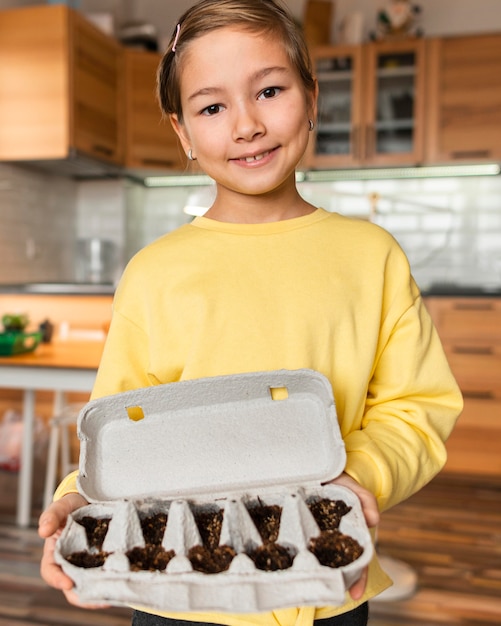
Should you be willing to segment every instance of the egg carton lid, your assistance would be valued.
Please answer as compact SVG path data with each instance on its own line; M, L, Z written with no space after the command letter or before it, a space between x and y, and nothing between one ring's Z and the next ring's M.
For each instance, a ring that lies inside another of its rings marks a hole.
M210 377L159 385L120 393L91 401L81 411L78 418L78 435L81 441L78 489L89 503L125 499L133 500L151 498L202 497L221 498L255 489L261 494L282 486L315 485L337 477L345 469L346 453L340 432L331 384L325 376L311 369L256 372Z

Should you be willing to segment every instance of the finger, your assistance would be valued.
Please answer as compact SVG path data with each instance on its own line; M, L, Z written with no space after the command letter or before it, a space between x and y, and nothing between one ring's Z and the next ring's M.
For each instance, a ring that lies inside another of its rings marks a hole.
M376 498L369 492L364 490L357 493L358 496L361 502L364 515L368 527L374 527L379 523L380 519L380 515L378 507Z
M48 538L54 534L58 529L62 523L60 517L57 513L57 508L56 510L52 509L53 505L51 505L47 510L42 513L39 519L38 528L38 533L41 538Z
M43 538L48 538L57 530L64 525L68 516L75 510L88 503L81 495L75 493L71 493L66 495L59 500L50 504L46 510L40 515L39 522L38 534Z
M367 581L368 573L368 568L364 568L362 572L361 576L351 587L349 591L350 596L354 600L359 600L364 594Z
M92 609L99 609L108 608L110 604L88 604L82 603L74 590L74 584L71 578L66 575L61 568L55 561L53 557L56 542L61 533L61 529L45 541L41 565L41 576L49 585L63 592L68 602L73 605L83 608Z
M60 531L55 533L45 541L40 568L40 572L43 579L51 586L59 590L68 591L73 588L74 585L72 580L66 575L54 559L54 553L55 545L60 534Z
M380 517L377 500L373 494L362 486L347 474L344 471L339 477L329 482L332 484L338 484L347 487L356 494L359 499L366 522L369 527L375 526L379 523Z

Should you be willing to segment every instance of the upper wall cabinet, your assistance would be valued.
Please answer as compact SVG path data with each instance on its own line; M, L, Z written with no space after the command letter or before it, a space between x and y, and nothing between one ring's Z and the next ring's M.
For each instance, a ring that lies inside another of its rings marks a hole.
M128 169L153 170L180 169L185 167L183 160L184 154L169 121L162 119L160 108L156 98L156 72L162 56L157 53L134 49L125 49L126 152L125 164Z
M109 163L121 163L123 159L124 132L121 126L123 122L123 50L117 42L100 31L79 14L63 5L41 5L12 10L0 10L0 160L63 159L76 151Z
M428 65L427 69L428 85L427 160L431 162L450 162L496 160L501 159L501 34L432 39L428 41Z
M361 46L343 46L321 47L314 50L312 54L319 83L319 105L318 122L315 137L310 146L307 162L307 166L321 168L369 165L377 166L410 164L419 163L423 157L425 78L425 41L420 39L410 39L405 41L372 43Z
M324 46L313 49L312 56L319 88L318 112L316 129L308 145L308 153L305 159L305 166L323 168L342 166L358 166L361 162L361 131L363 127L362 98L362 48L357 46Z
M366 96L365 101L366 137L364 159L374 165L416 164L423 160L425 94L425 41L421 39L411 39L402 41L367 44L366 49Z

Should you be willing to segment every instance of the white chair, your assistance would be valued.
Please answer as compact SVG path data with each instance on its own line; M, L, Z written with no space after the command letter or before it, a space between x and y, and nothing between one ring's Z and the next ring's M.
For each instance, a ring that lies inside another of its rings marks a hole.
M52 501L54 492L56 488L58 479L62 478L72 471L78 468L78 460L75 462L72 458L72 449L71 442L77 421L78 415L84 404L66 404L57 415L54 415L50 421L50 435L48 447L46 473L44 492L44 510Z
M382 568L389 576L393 580L393 585L385 590L377 596L371 599L371 602L381 602L396 601L408 599L415 595L418 585L418 577L417 573L410 565L405 562L387 555L378 554L378 560Z

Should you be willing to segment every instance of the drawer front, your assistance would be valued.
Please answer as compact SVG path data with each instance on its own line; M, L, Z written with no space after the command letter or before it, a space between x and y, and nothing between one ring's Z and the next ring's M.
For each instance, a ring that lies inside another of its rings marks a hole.
M454 302L450 307L438 308L432 314L442 340L448 340L456 338L495 341L501 341L501 309L497 300L483 300L471 299Z
M425 303L436 326L442 341L446 341L458 339L465 340L497 342L501 342L501 298L426 298Z
M457 421L456 428L477 428L481 430L486 429L494 433L499 442L501 454L501 400L484 399L466 395L464 399L464 409Z
M497 478L501 476L501 298L447 298L433 297L426 298L425 302L440 335L449 363L464 396L464 409L447 443L448 458L444 473L466 474Z
M454 345L444 344L445 349L450 366L462 391L465 396L484 398L501 398L501 346L484 345L478 344L474 345L468 344Z
M448 455L448 460L443 471L447 473L466 474L482 476L501 476L501 400L486 400L470 398L466 395L464 410L446 444Z

